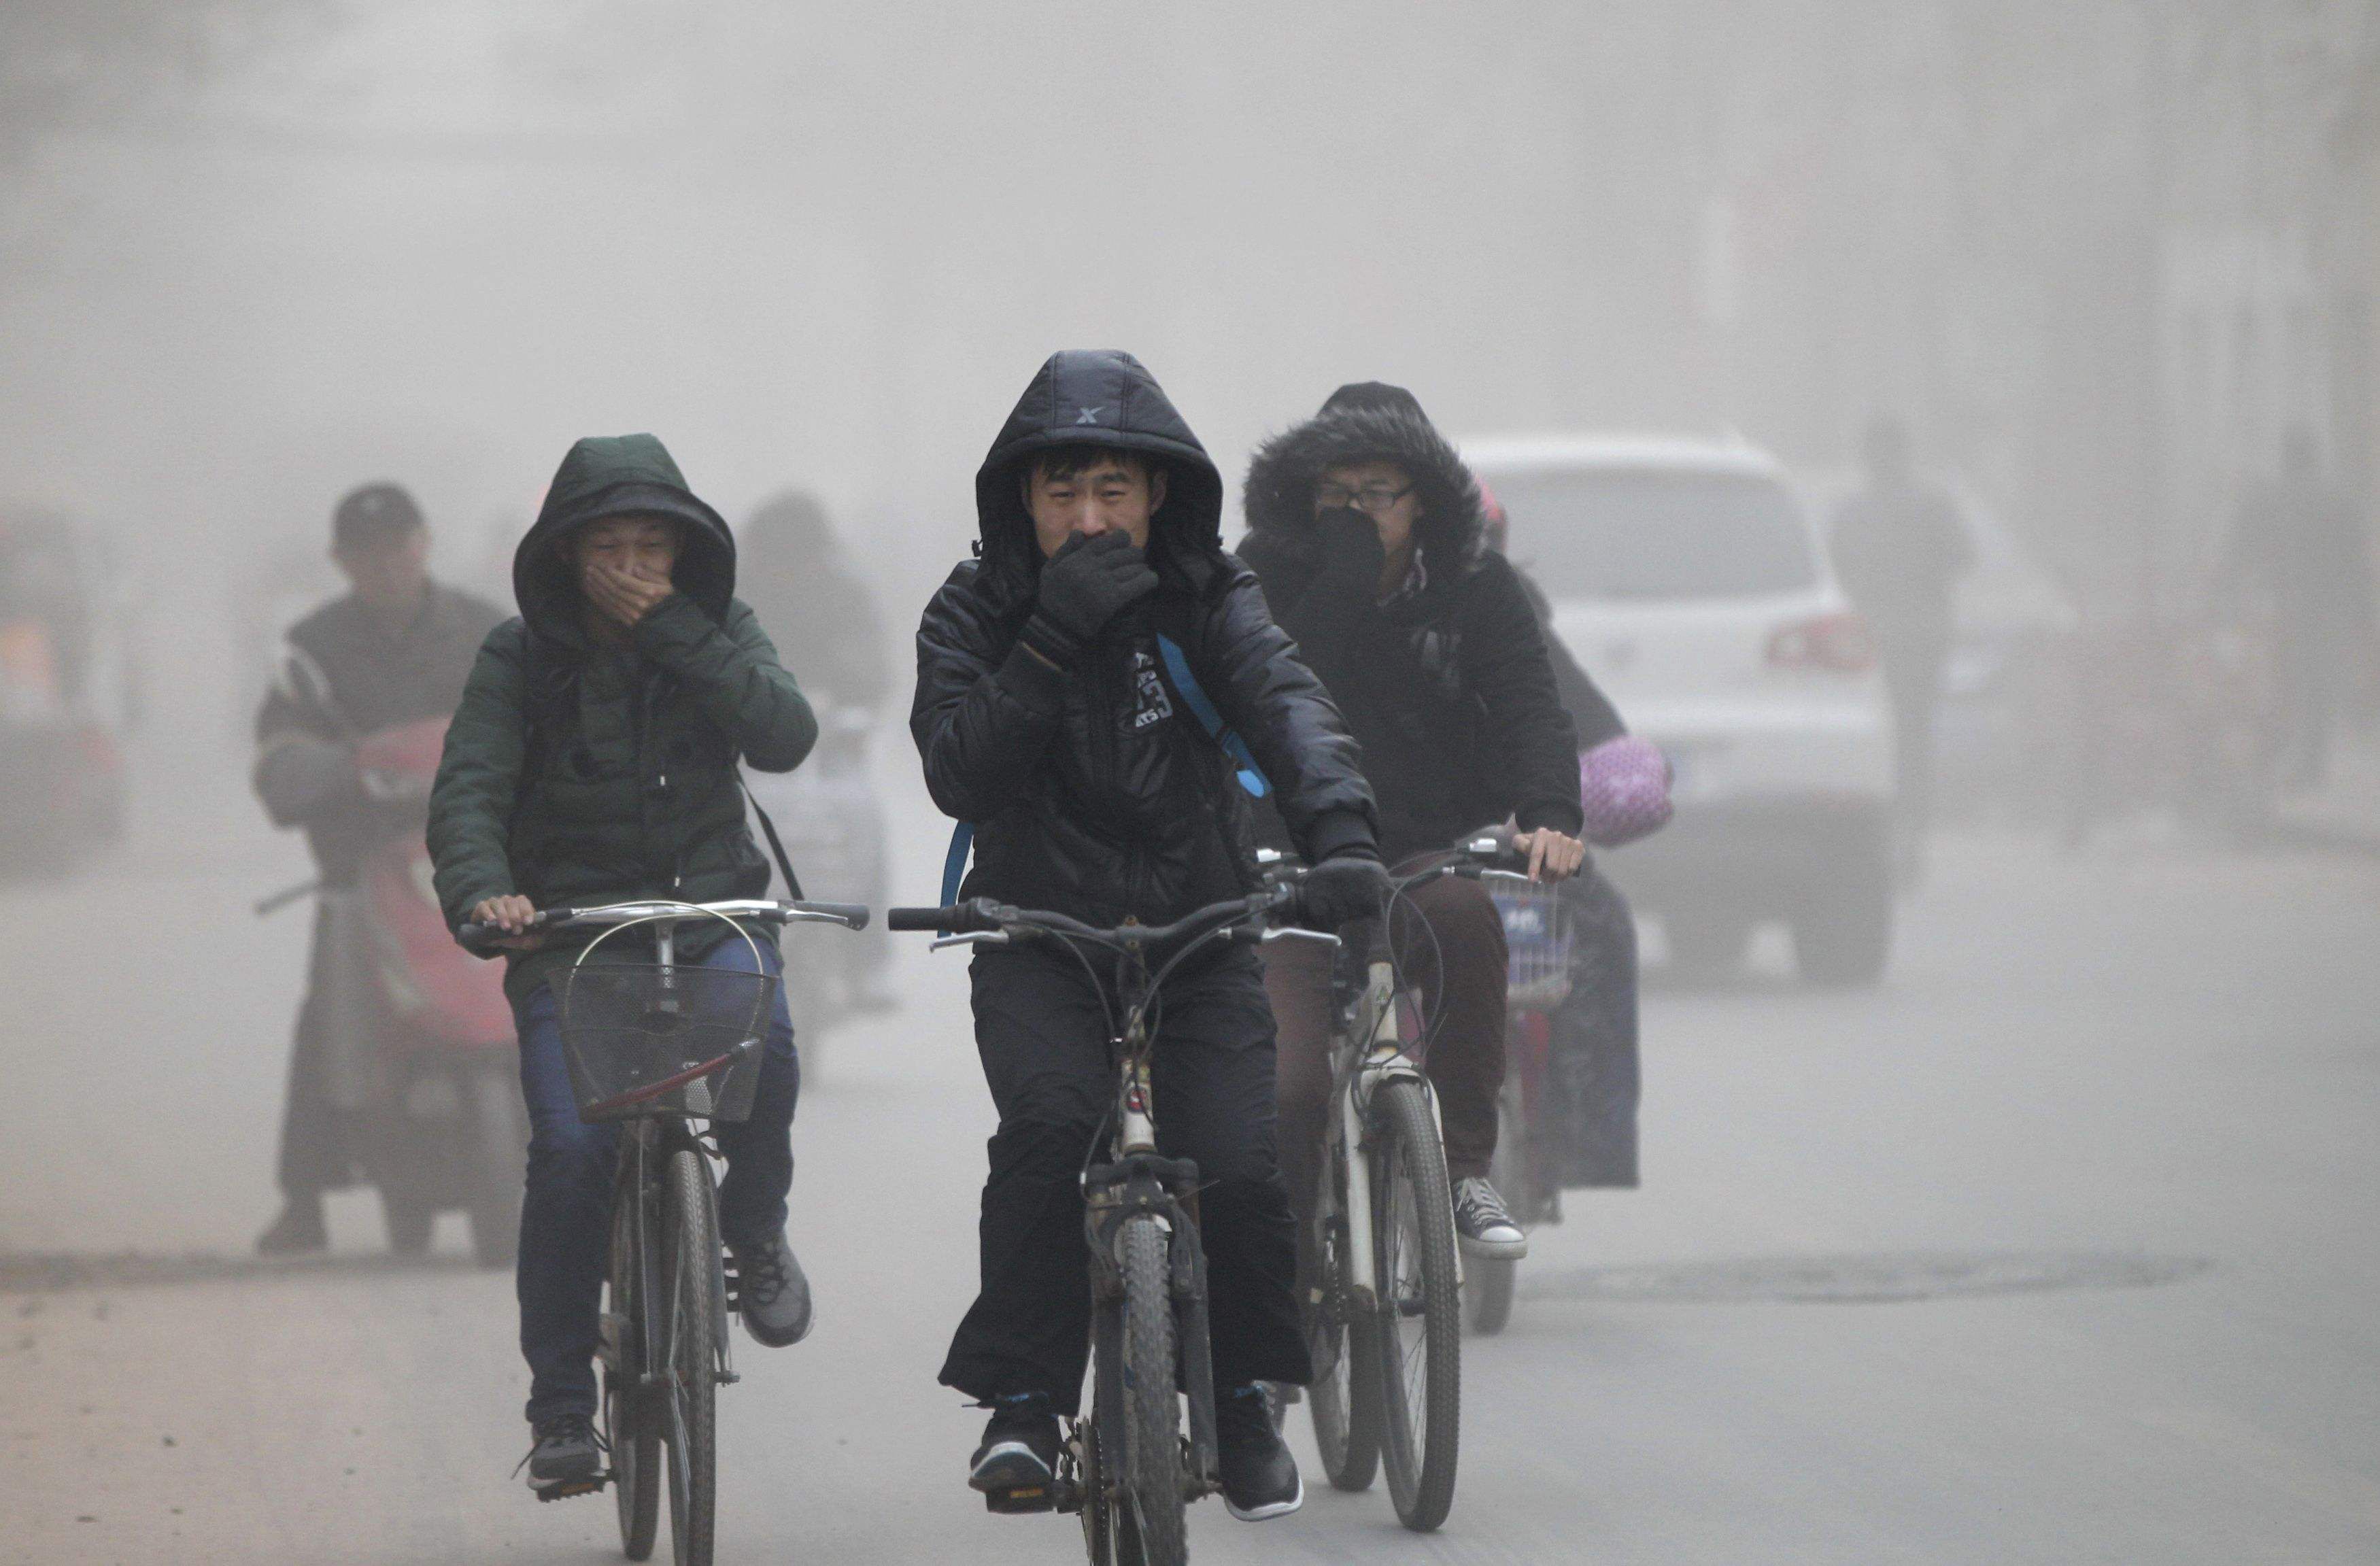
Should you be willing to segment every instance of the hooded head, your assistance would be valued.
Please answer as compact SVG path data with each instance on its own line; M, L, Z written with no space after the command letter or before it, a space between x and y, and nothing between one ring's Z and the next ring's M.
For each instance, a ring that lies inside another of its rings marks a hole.
M515 593L526 624L535 633L574 644L582 639L580 617L584 599L568 546L571 537L586 525L604 518L632 515L662 516L678 526L680 537L673 584L716 620L723 616L734 595L736 559L733 534L716 511L692 494L665 446L651 434L583 438L575 443L556 471L537 518L516 549L513 571Z
M1166 495L1151 519L1148 551L1153 565L1181 569L1220 554L1222 483L1219 470L1149 372L1130 354L1115 350L1066 350L1051 355L1028 384L978 469L976 484L984 577L999 590L1021 589L1036 579L1041 557L1021 487L1035 456L1059 449L1083 446L1135 452L1159 465L1166 476Z
M1412 393L1402 387L1373 382L1344 384L1328 398L1315 418L1267 442L1253 457L1243 495L1247 528L1296 557L1309 555L1318 543L1313 492L1326 469L1377 461L1393 462L1412 476L1420 502L1419 549L1432 571L1462 573L1476 562L1484 547L1485 516L1480 488L1451 444L1433 426Z

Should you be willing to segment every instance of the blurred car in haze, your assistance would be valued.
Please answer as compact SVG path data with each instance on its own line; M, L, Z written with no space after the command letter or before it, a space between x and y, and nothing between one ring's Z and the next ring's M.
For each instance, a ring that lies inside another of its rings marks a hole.
M1746 444L1698 439L1542 436L1466 442L1463 455L1510 515L1510 557L1529 570L1552 601L1554 629L1609 696L1633 731L1659 745L1674 767L1675 819L1664 832L1609 856L1605 868L1639 909L1660 917L1674 961L1694 969L1734 966L1759 921L1786 921L1803 977L1828 985L1873 982L1888 962L1894 909L1889 831L1895 787L1889 714L1870 637L1841 590L1818 535L1778 462Z
M138 713L129 586L104 536L93 528L53 513L0 508L0 871L59 871L122 832L128 807L123 739Z
M1954 589L1952 637L1933 724L1936 819L1988 813L2046 824L2061 811L2073 716L2080 615L2072 598L1991 504L1956 475L1928 474L1928 480L1948 494L1968 543L1972 564ZM1857 488L1858 476L1847 470L1797 471L1796 483L1824 531L1837 506Z

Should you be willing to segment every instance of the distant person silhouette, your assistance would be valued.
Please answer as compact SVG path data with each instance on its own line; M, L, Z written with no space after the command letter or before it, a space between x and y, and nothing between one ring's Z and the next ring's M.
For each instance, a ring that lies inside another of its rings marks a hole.
M2287 734L2281 762L2283 782L2301 788L2320 782L2328 769L2332 731L2351 679L2368 656L2374 629L2373 577L2362 514L2326 480L2314 431L2301 421L2284 432L2277 469L2247 488L2223 555L2225 589L2268 591L2277 613Z
M1843 584L1875 636L1895 721L1898 772L1898 854L1904 880L1915 873L1932 805L1932 722L1952 634L1952 594L1958 578L1971 567L1972 554L1954 504L1947 493L1916 475L1909 430L1898 417L1887 414L1871 419L1861 438L1864 486L1837 509L1830 530L1833 552Z
M739 588L777 648L783 662L814 696L821 693L836 705L878 710L892 688L883 625L873 593L849 563L820 502L803 492L785 492L763 503L749 518L742 543Z

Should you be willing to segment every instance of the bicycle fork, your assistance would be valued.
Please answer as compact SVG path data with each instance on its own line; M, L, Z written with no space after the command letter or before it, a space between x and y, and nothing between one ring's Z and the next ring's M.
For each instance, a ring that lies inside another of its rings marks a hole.
M1373 1094L1385 1083L1402 1080L1419 1084L1443 1141L1439 1101L1428 1078L1403 1050L1392 969L1387 962L1374 962L1358 1015L1374 1020L1363 1033L1371 1042L1353 1063L1343 1068L1332 1099L1337 1112L1327 1127L1326 1157L1345 1174L1346 1275L1341 1281L1353 1310L1366 1315L1379 1308L1380 1293L1375 1242L1371 1160L1366 1157L1369 1106ZM1458 1255L1458 1285L1462 1265Z

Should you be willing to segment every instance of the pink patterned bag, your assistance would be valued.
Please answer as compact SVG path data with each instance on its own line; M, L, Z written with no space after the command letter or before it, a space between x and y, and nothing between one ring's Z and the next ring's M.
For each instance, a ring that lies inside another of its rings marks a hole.
M1583 836L1597 847L1614 848L1647 836L1670 820L1672 810L1670 790L1672 778L1670 763L1656 746L1634 735L1621 735L1581 754L1579 760L1584 824Z

